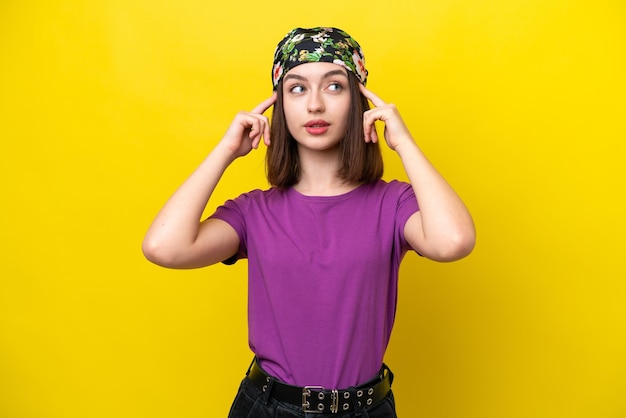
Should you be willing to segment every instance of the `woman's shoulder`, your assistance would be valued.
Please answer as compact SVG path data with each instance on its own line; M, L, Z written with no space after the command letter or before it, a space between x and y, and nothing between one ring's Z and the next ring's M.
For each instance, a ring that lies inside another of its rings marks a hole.
M236 197L229 200L228 202L237 204L238 205L247 205L262 202L266 202L272 200L280 199L284 199L285 195L286 195L285 190L273 187L265 189L254 189L243 193Z
M402 194L409 190L413 189L409 183L401 180L393 179L388 181L381 179L374 182L368 184L366 187L370 190L382 193L395 193Z

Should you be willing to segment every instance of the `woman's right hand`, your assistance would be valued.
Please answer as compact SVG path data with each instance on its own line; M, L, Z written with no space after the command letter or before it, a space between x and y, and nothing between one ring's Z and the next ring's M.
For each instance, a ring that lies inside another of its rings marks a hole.
M277 95L274 91L273 95L262 102L249 112L242 111L237 114L229 127L220 144L228 149L235 158L247 155L252 149L257 149L262 139L266 145L270 145L270 126L268 118L262 114L275 103Z
M235 158L248 154L253 148L257 148L262 140L269 146L270 135L269 120L262 114L276 102L276 93L249 112L241 112L237 114L221 141L193 173L174 193L156 216L145 237L142 249L147 259L158 265L173 268L189 268L202 267L222 261L236 253L239 246L239 237L233 228L225 222L209 218L201 223L201 218L208 202L224 171Z

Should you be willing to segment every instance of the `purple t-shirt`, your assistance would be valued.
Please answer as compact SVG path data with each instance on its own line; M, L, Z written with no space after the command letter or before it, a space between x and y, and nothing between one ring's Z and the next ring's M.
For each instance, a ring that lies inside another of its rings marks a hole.
M234 228L240 239L238 258L248 258L249 301L248 306L249 344L264 369L279 380L296 386L319 385L329 388L344 388L363 383L373 377L381 366L395 318L399 264L409 247L404 238L403 229L408 218L419 209L411 185L397 181L380 181L361 186L339 196L305 196L291 188L284 190L273 188L265 191L255 190L228 201L211 216L223 220Z

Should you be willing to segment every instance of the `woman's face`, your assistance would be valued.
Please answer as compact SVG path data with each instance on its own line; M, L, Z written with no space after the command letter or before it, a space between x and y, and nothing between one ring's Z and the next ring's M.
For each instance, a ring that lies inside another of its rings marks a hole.
M344 137L346 133L348 116L350 109L350 94L347 70L336 64L324 62L313 62L299 65L291 69L283 78L283 106L288 129L291 134L297 141L300 148L323 151L335 148Z

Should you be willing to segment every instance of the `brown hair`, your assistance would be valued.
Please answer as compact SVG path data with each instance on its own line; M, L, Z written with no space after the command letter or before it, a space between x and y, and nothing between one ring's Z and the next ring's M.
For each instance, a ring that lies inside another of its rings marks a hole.
M363 118L363 113L370 108L367 100L359 91L359 82L355 75L348 72L350 92L350 111L348 117L346 134L339 144L340 150L341 165L338 175L347 182L355 184L379 180L383 173L383 162L379 144L364 141ZM282 79L277 88L277 98L273 109L271 129L271 143L267 150L266 157L266 175L269 183L274 187L285 188L292 186L298 182L300 177L300 167L296 141L289 132L284 114L282 84Z

